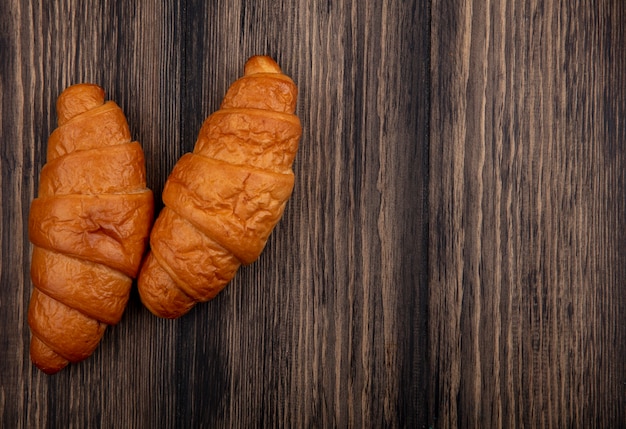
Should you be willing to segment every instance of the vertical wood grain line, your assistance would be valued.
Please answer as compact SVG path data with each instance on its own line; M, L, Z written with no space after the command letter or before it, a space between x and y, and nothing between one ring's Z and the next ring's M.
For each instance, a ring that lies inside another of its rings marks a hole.
M431 226L429 230L429 287L430 291L429 308L429 336L431 343L431 376L430 393L433 424L438 427L450 427L458 424L459 412L458 408L461 379L461 310L464 297L463 258L465 235L462 227L462 203L464 194L465 128L456 125L464 117L467 107L465 98L461 96L467 86L469 67L469 56L458 54L467 51L470 41L468 33L471 23L470 2L455 2L435 1L432 5L431 77L432 85L431 111L429 207ZM444 101L450 98L455 99L454 103L449 105Z
M10 62L16 77L15 81L4 82L1 93L3 106L10 106L13 123L2 123L2 156L0 162L3 179L1 185L3 198L12 204L2 204L2 261L3 268L0 273L2 287L8 289L11 293L0 304L4 307L2 321L6 317L13 317L20 328L26 324L27 298L29 293L28 282L25 278L27 271L21 263L24 256L29 254L29 246L24 237L24 214L28 211L27 198L23 195L29 191L28 186L24 187L23 178L25 173L24 152L30 149L17 143L24 140L27 136L32 138L32 124L28 123L27 116L31 106L27 106L26 98L31 96L30 85L22 63L22 58L29 58L27 49L32 27L28 27L29 19L21 4L12 4L8 7L14 15L11 27L15 32L10 45L1 47L7 50L5 60ZM15 415L22 415L27 408L26 383L24 362L28 361L27 335L14 335L2 346L11 352L9 359L10 369L1 376L9 381L9 385L13 384L19 387L17 395L6 394L3 387L1 400L15 408L9 412Z
M483 196L485 192L483 179L485 160L485 94L488 62L485 54L489 44L489 3L469 4L468 16L472 18L468 24L469 40L468 70L467 87L464 94L467 99L467 111L463 113L460 126L465 128L465 140L460 143L466 146L466 159L464 177L466 188L463 205L468 207L470 215L463 215L463 227L467 232L463 251L464 255L464 300L461 311L468 316L467 324L469 328L467 335L461 335L461 350L466 356L474 376L470 379L463 380L461 385L463 404L461 411L468 419L463 425L475 426L479 424L482 411L479 405L484 401L483 396L481 354L481 320L485 298L481 292L481 280L483 268L482 256L483 252L482 238L483 232Z
M387 96L390 90L388 83L389 77L385 76L383 72L389 68L387 54L388 50L387 41L389 37L389 7L388 2L383 2L381 17L381 33L379 51L380 58L376 74L379 83L376 96L376 110L379 121L378 138L379 144L378 153L381 160L376 183L376 189L381 195L380 208L377 221L378 234L381 244L380 265L387 268L381 269L382 325L384 344L384 353L381 358L384 362L383 369L384 391L382 409L386 424L391 425L395 416L395 406L398 402L399 384L399 374L396 354L398 349L396 344L399 339L395 335L398 329L394 315L397 311L398 297L396 293L397 283L394 279L393 272L398 269L394 264L392 245L386 238L392 235L386 220L386 207L393 202L388 201L389 195L384 191L388 188L381 183L387 175L387 161L385 152L387 117L393 115L386 106ZM396 118L388 118L392 121Z

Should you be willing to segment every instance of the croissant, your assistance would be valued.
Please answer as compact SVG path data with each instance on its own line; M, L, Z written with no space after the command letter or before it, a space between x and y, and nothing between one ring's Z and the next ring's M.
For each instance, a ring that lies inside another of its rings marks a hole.
M67 88L57 99L58 128L49 136L46 163L41 170L38 197L31 203L29 221L29 238L33 245L31 265L31 276L34 287L29 305L28 322L32 332L30 347L31 361L47 374L56 373L68 364L86 359L97 347L107 326L119 323L128 300L132 281L136 277L146 245L153 217L153 194L147 187L143 150L138 142L131 142L129 128L122 110L112 101L104 102L104 90L95 84L79 84Z
M165 206L155 222L150 237L150 250L141 269L138 280L138 290L143 303L155 316L175 318L187 313L196 303L211 300L231 281L241 264L250 264L259 257L272 230L281 217L294 185L292 166L301 134L300 120L294 114L297 95L297 87L272 58L256 55L246 62L244 75L230 86L219 110L209 116L202 125L193 152L185 154L176 164L165 185L162 197Z

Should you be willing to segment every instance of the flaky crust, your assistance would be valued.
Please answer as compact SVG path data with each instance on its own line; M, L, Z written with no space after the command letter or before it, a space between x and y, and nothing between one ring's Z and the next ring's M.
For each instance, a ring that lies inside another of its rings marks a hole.
M47 163L41 170L38 197L31 204L29 219L29 238L32 243L31 278L35 287L29 304L28 321L32 334L30 349L31 361L45 373L53 374L72 362L78 362L90 356L98 345L107 326L118 323L126 306L133 278L137 275L146 244L153 216L153 195L146 185L144 155L139 143L131 141L127 121L121 109L112 101L104 102L104 89L92 84L80 84L67 88L57 99L58 127L48 139Z
M175 318L187 313L197 302L204 302L216 296L235 275L240 265L254 262L260 255L272 230L281 217L294 186L292 166L301 133L300 121L294 114L297 96L297 87L272 58L255 55L245 64L245 75L231 85L219 110L208 117L201 128L193 153L185 154L176 164L166 183L163 193L164 208L154 225L150 238L151 250L139 274L138 285L141 300L151 312L160 317Z

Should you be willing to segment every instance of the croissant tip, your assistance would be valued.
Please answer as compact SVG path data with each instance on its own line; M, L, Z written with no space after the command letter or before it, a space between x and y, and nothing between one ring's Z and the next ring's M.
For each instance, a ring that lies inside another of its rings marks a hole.
M103 98L105 97L105 92L103 88L99 85L94 83L86 82L84 83L79 83L73 84L67 87L62 91L61 95L67 96L73 93L78 93L89 92L96 93Z
M49 376L57 374L67 366L67 364L62 366L63 367L48 367L42 364L37 363L33 362L33 363L40 371Z
M56 106L58 118L58 125L60 126L64 124L74 117L86 111L103 104L105 97L105 92L103 88L96 84L90 83L79 83L67 87L60 95L57 100Z
M257 55L249 58L245 65L245 75L249 75L259 73L282 73L281 67L277 64L275 60L268 56Z

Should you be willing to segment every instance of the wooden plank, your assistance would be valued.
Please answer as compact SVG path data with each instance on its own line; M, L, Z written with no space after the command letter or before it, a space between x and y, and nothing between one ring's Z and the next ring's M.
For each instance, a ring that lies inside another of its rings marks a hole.
M430 395L431 425L438 427L620 427L626 420L625 408L626 352L624 230L619 227L624 216L625 127L622 119L626 109L624 53L626 11L622 2L494 2L433 0L432 10L432 84L430 166Z
M23 72L33 61L32 56L24 55L22 47L29 34L23 34L20 27L21 8L9 9L3 4L0 8L0 23L12 37L3 38L0 50L2 69L0 76L0 136L1 146L0 169L1 173L0 196L3 202L0 211L0 232L2 236L0 251L1 268L0 273L0 325L9 331L0 335L0 378L2 382L0 393L0 409L3 422L18 422L25 413L25 393L28 383L23 375L28 367L25 352L28 339L23 333L28 299L25 290L29 277L29 270L22 262L29 256L23 232L32 194L33 176L28 173L33 164L32 150L21 147L21 142L35 140L35 132L32 126L23 126L33 114L35 97L32 93L29 81ZM14 18L9 19L8 9L14 12Z
M6 333L0 340L0 427L143 427L358 426L420 427L426 423L427 343L427 210L429 2L363 2L354 5L311 2L203 2L188 0L169 6L153 1L128 2L62 1L39 5L20 0L0 4L0 37L3 59L0 69L0 131L3 143L0 161L2 198L0 322ZM29 330L25 320L31 288L28 272L30 253L25 223L44 159L46 139L55 126L54 101L65 86L81 81L98 82L126 113L132 133L145 147L149 184L158 198L166 178L179 155L191 149L205 115L217 108L228 85L242 72L245 58L256 53L272 54L300 86L298 113L305 129L295 167L297 182L292 200L259 262L245 268L219 297L177 321L159 320L143 308L135 291L120 324L109 329L94 356L49 378L33 368L28 359Z

